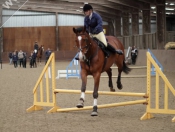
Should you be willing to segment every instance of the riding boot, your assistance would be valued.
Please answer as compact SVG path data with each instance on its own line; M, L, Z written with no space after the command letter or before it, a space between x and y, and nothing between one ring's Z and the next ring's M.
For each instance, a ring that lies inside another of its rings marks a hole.
M120 55L123 55L123 51L121 50L117 50L112 46L109 44L107 45L107 49L109 49L112 53L116 53Z
M106 57L108 58L110 55L105 46L103 46L105 45L101 46L101 48L103 51Z

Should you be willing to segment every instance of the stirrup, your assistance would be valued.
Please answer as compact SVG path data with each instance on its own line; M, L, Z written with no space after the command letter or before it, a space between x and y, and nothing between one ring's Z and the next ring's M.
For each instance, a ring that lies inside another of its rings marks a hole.
M123 55L123 51L121 50L116 50L116 53L120 55Z

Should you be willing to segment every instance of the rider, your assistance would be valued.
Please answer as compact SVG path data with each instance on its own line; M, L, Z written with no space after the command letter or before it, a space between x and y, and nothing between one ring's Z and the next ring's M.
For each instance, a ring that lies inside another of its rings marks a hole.
M123 53L122 50L117 50L112 47L112 46L107 43L106 38L103 31L102 20L101 16L98 14L94 12L93 13L93 9L91 5L89 4L85 4L83 8L84 14L85 14L84 23L85 28L86 26L86 31L89 32L92 37L95 37L102 42L104 46L102 46L102 48L106 55L109 56L108 52L106 52L106 48L110 50L111 52L116 53L120 55L124 54Z
M37 54L38 53L38 49L39 49L37 41L35 41L34 48L35 53ZM36 50L36 51L35 52L35 50Z

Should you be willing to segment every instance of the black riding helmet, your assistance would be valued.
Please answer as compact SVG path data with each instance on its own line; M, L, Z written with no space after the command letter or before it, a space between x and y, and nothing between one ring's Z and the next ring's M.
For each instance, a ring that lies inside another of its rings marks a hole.
M84 13L85 12L89 10L93 9L91 5L89 4L85 4L83 8Z

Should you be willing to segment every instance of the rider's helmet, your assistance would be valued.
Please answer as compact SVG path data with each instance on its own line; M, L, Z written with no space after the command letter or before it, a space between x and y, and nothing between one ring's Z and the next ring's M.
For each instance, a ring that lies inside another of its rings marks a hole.
M89 10L93 9L91 5L89 4L85 4L83 8L84 13L85 12Z

